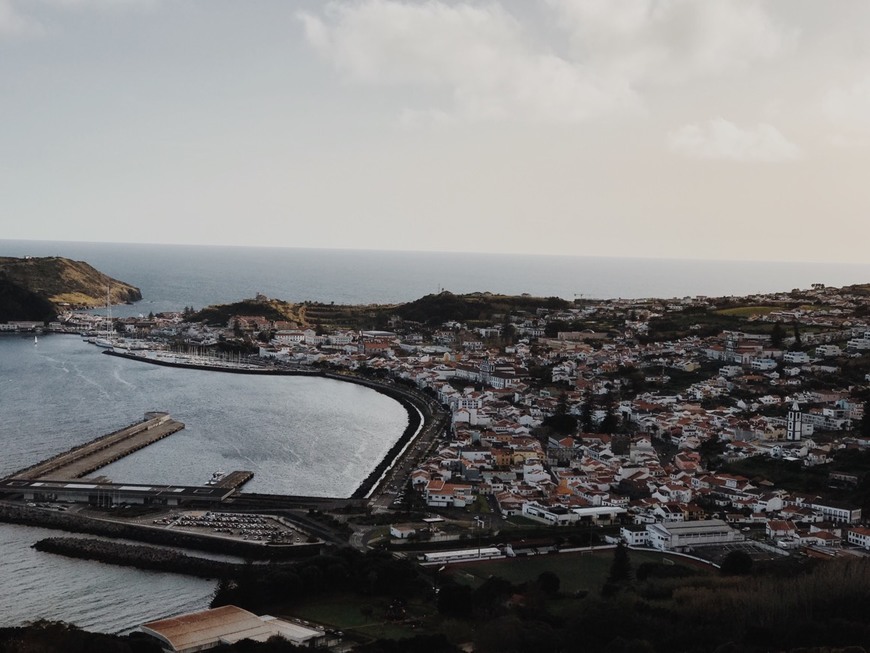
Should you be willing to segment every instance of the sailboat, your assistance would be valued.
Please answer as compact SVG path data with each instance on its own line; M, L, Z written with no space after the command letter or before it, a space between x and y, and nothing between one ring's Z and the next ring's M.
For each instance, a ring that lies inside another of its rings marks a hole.
M103 348L112 348L114 345L110 338L110 334L112 323L111 316L110 293L110 285L107 289L106 309L107 307L107 322L105 338L94 338L93 344Z
M38 336L35 335L34 338L34 344L35 346L38 345Z

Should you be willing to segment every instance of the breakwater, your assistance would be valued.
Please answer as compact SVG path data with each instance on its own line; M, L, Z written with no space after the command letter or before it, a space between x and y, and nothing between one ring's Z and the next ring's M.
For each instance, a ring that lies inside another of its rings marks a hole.
M233 577L240 575L247 568L246 564L215 560L189 555L175 550L143 545L126 544L91 538L63 537L52 537L39 540L32 547L38 551L62 555L74 558L92 560L115 565L135 567L144 570L167 572L209 579Z
M319 543L291 545L272 545L166 529L124 522L90 518L74 514L49 511L16 504L0 503L0 522L53 529L120 539L125 539L159 545L231 555L257 560L274 560L302 558L318 554L323 545Z
M138 353L121 351L105 350L104 354L130 360L168 367L248 375L317 377L350 383L367 387L395 400L406 410L409 422L401 435L380 461L348 498L355 499L368 497L413 438L424 427L431 425L436 413L443 410L432 398L425 395L412 385L405 386L389 381L368 378L346 371L339 372L323 368L258 366L252 365L210 364L197 359L180 357L158 358Z

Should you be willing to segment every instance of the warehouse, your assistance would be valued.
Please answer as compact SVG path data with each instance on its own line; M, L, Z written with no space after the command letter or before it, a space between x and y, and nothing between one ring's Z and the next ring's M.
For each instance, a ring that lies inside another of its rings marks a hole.
M147 623L140 626L143 632L159 640L165 651L173 653L194 653L218 647L223 644L230 644L246 639L264 642L275 636L281 637L297 646L318 647L327 645L326 633L322 630L269 616L259 616L235 606L223 606L218 608L186 614Z
M649 534L650 544L654 548L666 551L679 551L698 546L724 544L744 540L743 535L721 520L714 520L689 521L685 522L648 524L646 528Z

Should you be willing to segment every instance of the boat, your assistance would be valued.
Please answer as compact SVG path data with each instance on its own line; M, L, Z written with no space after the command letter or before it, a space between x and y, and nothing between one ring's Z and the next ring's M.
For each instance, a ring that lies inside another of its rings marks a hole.
M205 484L210 485L215 485L219 482L226 476L226 472L222 471L217 471L212 474L211 479Z
M34 336L34 345L38 345L38 336Z
M110 336L112 324L110 297L110 286L107 287L106 308L107 313L106 322L107 320L105 337L95 337L88 341L99 347L109 349L113 348L115 345Z

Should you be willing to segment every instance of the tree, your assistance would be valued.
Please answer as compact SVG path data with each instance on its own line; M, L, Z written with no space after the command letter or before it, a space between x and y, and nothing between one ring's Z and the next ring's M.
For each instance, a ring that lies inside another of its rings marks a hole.
M619 421L614 409L614 401L613 396L609 391L605 397L604 404L605 415L600 424L599 427L600 432L606 434L613 434L617 429Z
M801 333L798 324L794 322L793 328L794 340L793 349L799 349L802 345Z
M780 322L775 322L771 332L771 340L773 348L781 348L785 334L784 330Z
M617 593L621 589L631 584L633 580L633 570L626 545L621 541L614 551L614 557L604 586L602 589L602 595L607 596L611 596Z
M560 579L558 575L551 571L543 571L538 577L537 582L543 592L549 597L554 597L558 595L560 588Z
M590 395L587 391L584 396L583 403L581 407L580 427L584 433L591 433L593 428L593 423L592 419L593 411L593 403Z
M750 555L744 551L736 550L728 553L723 560L720 567L720 572L724 575L745 575L750 574L753 566L753 561Z
M865 401L863 407L863 416L860 423L860 433L862 437L870 437L870 401Z

